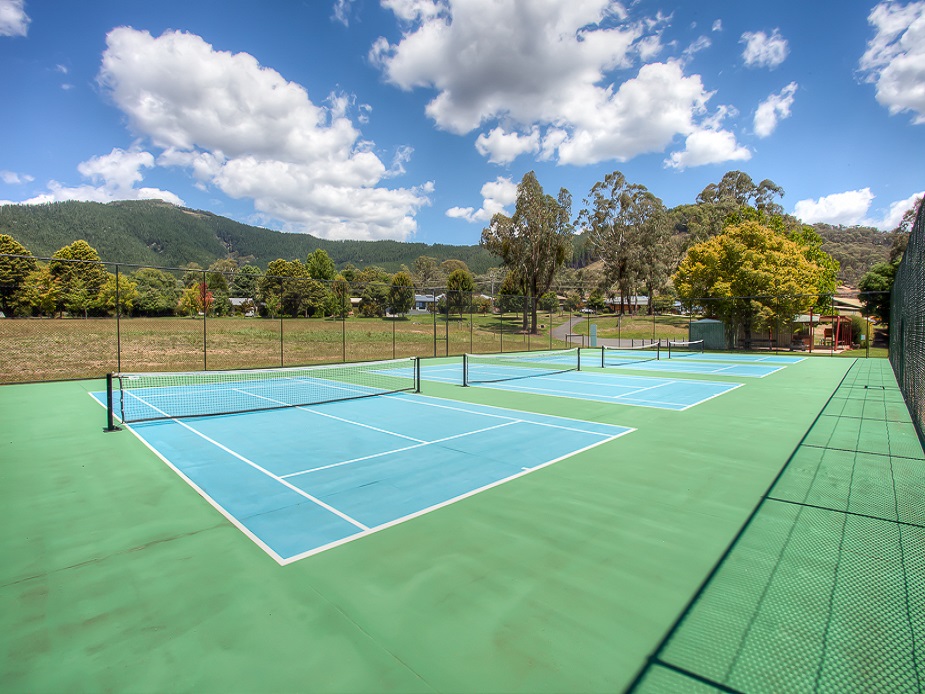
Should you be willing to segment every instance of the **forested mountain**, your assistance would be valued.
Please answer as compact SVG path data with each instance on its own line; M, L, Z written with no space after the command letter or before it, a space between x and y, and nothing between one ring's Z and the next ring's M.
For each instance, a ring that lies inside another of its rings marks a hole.
M60 248L79 239L85 240L98 251L102 260L139 265L178 267L194 262L206 268L216 260L231 256L264 268L275 259L305 259L316 247L325 250L339 268L348 263L361 267L376 265L394 273L403 264L410 267L418 256L432 256L439 262L449 259L461 260L475 273L483 273L501 262L481 247L383 241L330 241L303 234L280 232L242 224L209 212L180 208L161 201L125 201L106 204L72 201L40 205L0 205L0 233L9 234L38 257L48 257Z
M477 275L501 264L498 259L479 246L432 245L391 241L330 241L303 234L287 233L246 225L209 212L181 208L159 201L125 201L106 204L73 201L41 205L0 205L0 233L8 233L39 257L48 257L60 248L82 238L96 249L104 260L129 264L177 267L193 262L207 268L215 260L231 256L264 268L274 259L303 259L316 248L325 249L339 269L349 262L358 267L377 265L391 272L397 271L402 264L409 266L421 255L432 256L439 262L449 259L462 260ZM839 280L853 286L873 264L887 260L895 235L869 227L848 227L817 224L813 227L825 241L822 249L840 262ZM575 235L571 267L582 268L597 259L586 234Z

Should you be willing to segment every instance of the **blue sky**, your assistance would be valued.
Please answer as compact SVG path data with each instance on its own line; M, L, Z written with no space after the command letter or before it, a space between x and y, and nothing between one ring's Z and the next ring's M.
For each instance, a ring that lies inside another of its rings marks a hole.
M0 202L159 198L267 227L331 238L392 239L475 245L493 212L512 212L518 181L532 169L548 193L570 190L576 215L593 184L615 169L651 190L670 207L692 202L706 185L737 169L782 186L784 209L806 221L893 227L925 185L925 3L845 0L806 2L547 0L183 0L90 0L83 2L0 0L0 87L6 96L0 115Z

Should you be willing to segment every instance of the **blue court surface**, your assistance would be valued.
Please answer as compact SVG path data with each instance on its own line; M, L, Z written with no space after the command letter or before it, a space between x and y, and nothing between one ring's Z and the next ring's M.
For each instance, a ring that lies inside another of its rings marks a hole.
M686 360L731 362L777 364L784 365L794 364L805 360L808 357L773 354L761 354L728 352L726 353L701 353L683 354L676 358Z
M400 523L625 435L630 428L455 402L405 392L378 397L242 414L144 422L130 425L131 430L200 494L279 563L286 564Z
M564 397L627 405L683 411L741 386L739 383L624 375L606 371L571 371L559 373L528 366L490 365L480 368L479 375L484 378L511 379L473 384L473 387L484 387L542 395ZM462 368L460 363L425 364L421 368L421 380L457 384L462 382Z
M699 361L699 357L690 356L682 358L663 359L627 364L620 367L633 370L654 371L669 373L702 374L708 375L712 374L739 377L756 378L763 378L784 368L784 365L757 363L721 363L717 361Z

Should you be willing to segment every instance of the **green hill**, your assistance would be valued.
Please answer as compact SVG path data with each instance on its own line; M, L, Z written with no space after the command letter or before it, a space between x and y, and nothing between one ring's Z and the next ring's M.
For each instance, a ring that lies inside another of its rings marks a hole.
M208 212L182 208L156 201L124 201L105 204L73 201L40 205L0 205L0 233L9 234L39 257L48 257L60 248L82 238L97 250L103 260L133 265L179 267L194 262L206 267L215 260L231 256L265 268L267 263L278 258L303 260L316 248L324 248L339 268L349 263L359 267L378 265L391 272L397 271L402 264L409 266L421 255L433 256L439 261L455 259L465 262L474 273L482 273L501 263L481 247L383 241L330 241L304 234L286 233L248 225Z

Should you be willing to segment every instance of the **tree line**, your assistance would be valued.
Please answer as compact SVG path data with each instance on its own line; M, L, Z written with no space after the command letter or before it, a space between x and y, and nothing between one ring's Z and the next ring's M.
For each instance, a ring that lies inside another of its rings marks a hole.
M779 202L785 191L768 178L756 184L747 173L728 171L718 183L706 186L694 204L670 209L644 185L630 182L616 170L594 185L573 223L571 213L572 195L563 188L556 198L545 194L534 173L529 171L519 184L514 215L496 214L482 233L481 244L500 258L507 273L501 284L502 295L524 295L523 330L537 332L536 308L540 299L569 272L571 240L579 228L594 256L602 261L603 270L584 282L589 291L581 300L594 308L618 297L621 312L634 296L646 296L649 313L655 310L659 297L663 306L679 301L690 311L722 320L731 336L741 331L749 344L753 332L788 323L800 313L827 311L838 283L839 263L823 249L824 239L810 226L785 213Z
M462 260L446 260L441 263L431 256L419 256L412 265L391 274L375 264L359 269L349 263L338 272L332 257L323 249L317 249L303 259L270 261L266 271L228 256L205 267L190 262L184 268L136 267L103 263L97 250L84 240L78 240L59 249L45 262L36 258L29 249L8 234L0 234L0 309L6 317L52 316L103 316L117 314L124 316L226 316L235 313L273 317L342 317L355 311L364 316L405 315L414 307L416 291L440 286L440 300L428 302L428 308L446 313L464 313L472 310L487 311L491 303L474 296L476 285L472 273Z

